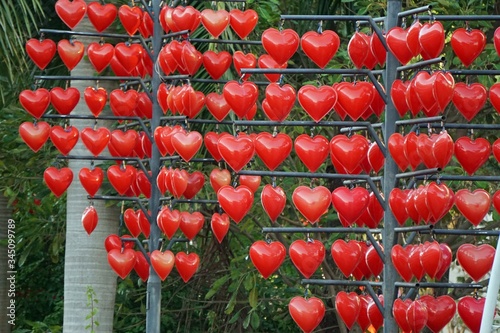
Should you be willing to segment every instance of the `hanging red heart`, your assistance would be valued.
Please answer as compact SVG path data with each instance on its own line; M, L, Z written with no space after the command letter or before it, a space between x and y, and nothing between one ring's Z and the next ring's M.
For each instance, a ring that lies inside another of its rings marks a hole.
M179 274L185 283L187 283L195 273L198 268L200 260L198 254L194 253L187 254L184 252L178 252L175 256L175 266Z
M117 165L112 165L107 170L107 177L109 181L113 187L120 195L124 195L129 189L132 184L135 180L136 173L136 169L130 165L126 165L125 167L121 167Z
M221 214L217 213L212 214L211 223L211 228L215 236L219 243L221 243L228 232L230 227L230 222L229 217L226 213Z
M356 323L360 326L361 330L361 331L365 332L371 325L370 319L369 319L367 311L368 306L370 303L372 299L370 295L366 295L362 294L358 296L360 301L360 311Z
M409 190L403 190L398 188L394 188L391 192L389 198L389 206L391 210L399 225L403 226L409 217L408 213L405 207L409 192Z
M400 117L404 117L407 112L408 112L409 108L406 99L406 91L408 87L409 81L403 81L399 79L393 80L390 93L391 99L395 108L400 116Z
M426 197L426 204L432 217L431 222L435 223L445 216L454 204L454 195L453 191L449 189L446 185L442 183L438 184L436 182L432 182L427 186Z
M225 10L220 10L215 11L207 8L201 11L201 22L205 28L210 34L213 38L217 39L219 37L229 24L230 14Z
M115 50L112 44L106 43L101 44L96 42L93 42L88 45L87 50L87 54L90 62L99 74L110 64L110 63L115 53Z
M242 39L245 39L254 29L257 24L258 20L258 15L256 11L252 9L248 9L244 11L237 9L232 9L229 14L230 14L230 19L229 23L234 32Z
M404 148L405 148L404 144L405 138L402 134L398 133L394 133L389 137L388 144L388 150L398 167L401 171L405 171L410 163L404 153Z
M135 242L126 241L122 241L122 237L123 239L127 238L131 238L131 236L129 235L122 235L121 237L115 234L112 234L105 238L104 245L107 252L108 252L112 249L116 249L120 250L122 247L127 248L133 249L134 245Z
M308 31L301 37L300 44L303 51L316 65L323 69L336 54L340 45L340 39L336 32L329 30L325 30L320 33L313 31Z
M255 195L255 193L259 187L261 182L261 176L247 175L240 175L239 177L239 181L240 185L242 185L247 186Z
M207 132L204 137L204 143L207 150L216 161L219 162L221 161L222 157L219 152L218 147L218 141L222 135L229 135L229 133L225 132L217 134L218 133L212 132Z
M296 94L294 89L290 84L280 85L276 83L271 83L266 87L265 94L268 105L270 109L275 116L277 120L281 122L286 119L295 104Z
M168 191L168 187L166 185L166 181L167 177L170 177L169 172L170 174L171 169L164 166L163 166L158 173L158 175L156 181L158 188L161 194L164 195Z
M373 84L368 82L355 82L351 83L347 82L342 82L336 86L338 102L341 106L354 121L358 120L370 106L375 96L375 92L373 88Z
M202 145L203 139L202 135L196 131L191 131L187 133L181 132L176 133L171 136L171 141L174 148L176 152L180 155L182 159L188 162L194 157Z
M378 173L382 168L384 166L385 158L379 146L376 142L372 142L369 147L367 153L367 159L370 166L372 170L376 173Z
M201 13L197 9L192 6L186 6L184 7L180 6L176 6L171 13L171 17L176 29L172 29L173 27L170 28L174 31L181 31L188 30L191 35L198 27L201 22Z
M239 76L242 76L241 69L242 68L255 68L257 64L257 60L254 54L251 53L245 54L241 51L237 51L233 53L233 64ZM242 78L244 80L248 79L250 76L249 74L245 74Z
M457 249L456 256L457 260L464 270L475 282L479 282L485 275L489 273L492 267L495 254L495 248L488 244L482 244L478 246L471 244L463 244Z
M81 139L84 144L89 151L95 156L97 156L105 149L109 142L110 138L110 131L106 127L102 127L97 129L89 128L84 128L81 132Z
M129 44L124 42L116 44L114 54L117 59L126 71L130 73L137 67L142 58L142 53L145 52L143 48L140 44Z
M223 121L231 109L230 105L226 101L223 95L215 93L208 93L205 98L205 102L206 106L209 111L219 122Z
M229 68L232 62L232 57L230 53L226 51L222 51L218 53L209 50L203 53L202 61L205 68L209 74L214 80L218 80Z
M150 271L150 267L148 262L144 254L140 251L136 251L136 261L134 266L134 270L142 281L145 282L148 280Z
M118 12L117 7L113 4L101 4L98 2L90 2L87 7L87 15L90 21L95 28L97 32L102 32L108 28L112 24L116 17Z
M319 186L314 188L310 188L306 186L298 186L294 191L292 195L292 200L295 206L299 211L310 223L314 223L319 222L320 217L327 212L331 202L331 194L327 187Z
M375 331L375 332L379 330L380 327L382 327L384 320L383 314L382 313L373 300L370 300L370 301L367 307L367 314L370 321ZM383 307L384 303L384 300L383 295L379 295L379 300Z
M442 250L438 242L433 241L431 242L425 242L423 245L422 250L420 254L420 261L423 268L426 274L432 279L434 279L438 272L441 266L442 262Z
M260 240L255 242L250 246L249 255L252 262L262 276L266 279L276 271L284 261L286 253L286 249L283 244L277 241L268 242Z
M180 198L182 196L188 185L189 173L184 169L180 169L176 168L171 174L170 178L171 186L170 191L173 195L176 198ZM169 180L167 177L167 181Z
M451 264L453 254L451 248L446 244L441 242L440 246L442 251L442 263L440 268L437 274L436 275L436 280L441 280L442 278L449 269Z
M224 85L223 90L223 95L226 101L230 106L231 108L239 118L243 118L251 108L256 102L258 98L258 89L255 83L251 82L244 82L240 84L236 81L230 81Z
M324 260L325 254L325 249L324 244L317 240L296 240L290 245L289 250L289 255L292 262L302 275L306 278L310 278L315 272Z
M365 57L362 65L371 70L375 67L378 62L378 60L373 53L370 43L371 45L371 39L372 39L371 35L368 35L364 33L360 33L360 36L364 39L365 43L366 44L362 46L366 51L366 57Z
M364 258L367 266L374 277L379 277L382 272L384 264L380 256L376 250L375 246L371 245L370 245L367 250ZM383 248L381 244L377 244L381 250L383 253Z
M486 102L487 98L487 90L482 84L478 83L474 83L469 85L462 82L458 82L455 86L452 99L453 103L460 113L470 122L478 113L482 109Z
M137 32L141 23L142 15L142 9L135 6L131 7L127 5L122 5L118 10L118 15L121 23L124 28L129 35L132 36Z
M135 211L131 208L129 208L124 211L123 216L123 220L125 225L129 231L131 235L135 238L139 236L141 232L141 228L139 218L139 211Z
M215 193L217 193L219 189L225 185L230 185L231 181L231 176L230 172L226 169L220 169L216 168L211 171L210 176L210 183Z
M71 151L78 141L79 135L78 129L76 127L70 126L66 128L56 125L51 128L50 137L51 140L54 145L59 151L62 155L66 156Z
M152 36L153 35L154 27L154 23L152 18L150 14L145 10L144 10L142 14L141 21L138 29L140 33L143 38L148 38Z
M455 82L452 74L448 72L438 72L433 74L436 78L434 84L434 89L433 93L438 103L439 110L444 111L446 107L451 101L453 97L453 93L455 86Z
M134 130L127 130L125 133L121 130L115 130L110 133L110 139L108 145L108 149L115 151L115 156L127 157L133 155L133 151L139 139L138 133Z
M435 85L436 75L432 75L425 71L421 71L416 74L413 80L414 87L413 91L416 95L420 102L423 109L427 116L435 116L439 110L437 99L434 94L434 89Z
M65 39L63 39L58 42L57 46L57 50L60 57L63 62L70 71L74 69L82 59L84 55L84 45L82 42L74 40L69 41Z
M39 40L32 38L27 41L25 46L26 52L32 61L42 70L46 68L53 58L56 52L56 45L54 41L50 39Z
M264 210L271 220L273 222L275 222L280 214L281 214L286 204L286 195L284 191L281 187L277 186L273 187L272 185L268 184L262 189L261 196L261 203Z
M187 74L194 76L195 74L201 66L203 62L203 57L202 53L197 50L191 43L185 42L182 46L182 50L181 57L182 65L186 70Z
M84 99L88 107L94 116L97 117L99 116L106 104L107 100L107 91L103 88L86 87L84 91Z
M333 191L331 196L332 200L332 204L335 209L345 220L350 226L360 217L363 212L367 209L369 201L369 193L366 188L358 187L351 189L344 187L338 187Z
M408 162L411 169L414 170L422 163L422 159L418 153L418 135L414 132L410 132L404 137L403 146L403 150L404 156Z
M369 146L367 139L363 136L358 134L355 134L350 137L340 134L333 137L330 142L330 156L332 160L334 159L340 163L344 167L346 172L350 173L354 173L359 166L366 157Z
M19 100L24 109L30 114L37 119L40 119L43 114L44 114L50 103L50 93L47 89L43 88L39 88L35 91L27 90L23 90L19 96Z
M422 105L415 91L415 80L412 79L409 83L405 94L407 104L409 109L411 113L414 117L422 110Z
M460 299L457 304L457 311L460 317L468 328L474 333L479 333L481 325L486 298L478 298L471 296L465 296Z
M193 198L202 188L204 184L205 180L204 175L201 171L196 171L190 174L189 174L188 178L187 187L183 194L184 197L189 200Z
M155 271L162 281L166 279L172 270L174 266L175 262L175 255L169 250L162 252L159 250L153 250L150 255L150 259L151 265Z
M407 200L405 204L406 212L407 210L408 215L414 223L419 224L422 218L421 212L416 208L418 207L415 205L416 189L411 189L408 193ZM418 263L420 267L419 260L418 262Z
M245 134L241 134L236 137L230 135L226 135L219 138L218 145L218 149L220 154L224 160L235 172L239 172L252 158L254 154L255 148L253 139L249 136Z
M409 299L403 300L399 298L398 298L393 302L392 314L397 324L401 330L401 331L405 332L409 332L411 331L411 327L408 321L407 314L408 309L413 300Z
M57 112L62 115L69 115L73 110L76 106L80 100L80 93L77 88L71 87L64 89L60 87L55 87L50 90L50 100L52 105Z
M290 29L285 29L280 31L274 28L269 28L263 32L261 36L262 45L267 53L280 65L286 63L294 54L298 48L300 39L298 35L294 30Z
M362 259L362 252L361 245L356 240L351 240L347 242L342 239L338 239L334 241L331 247L331 254L334 261L337 266L347 279L349 278L356 268Z
M408 37L408 31L400 27L393 27L387 32L386 37L386 42L388 47L391 52L402 65L406 65L413 57L414 55L412 51L407 43Z
M112 111L115 116L130 117L134 115L134 111L137 107L138 93L136 90L130 90L124 91L120 89L114 89L110 94L110 106Z
M301 106L308 114L314 121L318 122L322 119L330 112L337 101L337 92L333 87L329 86L322 86L318 87L311 85L303 85L299 90L297 96L299 102Z
M436 297L429 295L424 295L419 298L420 302L426 306L428 313L428 319L426 325L433 333L441 332L444 327L451 321L454 316L456 312L456 305L455 300L451 297L447 295L443 295Z
M480 30L476 29L472 29L458 28L452 33L451 40L451 45L454 52L464 65L465 67L469 67L472 63L481 53L484 49L486 44L486 37L484 33Z
M98 215L96 209L92 206L87 206L82 214L82 224L85 230L89 236L95 229L98 223Z
M265 132L261 132L256 136L254 140L255 152L264 163L270 171L274 171L289 155L292 149L292 141L290 137L286 134L280 133L274 136L270 133Z
M339 315L349 330L351 330L359 315L361 308L361 302L357 294L353 292L348 293L343 291L337 293L335 300L335 307Z
M19 126L19 133L24 142L31 148L35 153L38 152L45 143L49 137L51 129L50 125L45 122L42 121L34 123L24 122Z
M455 205L462 215L470 222L475 226L477 226L482 222L489 210L491 203L490 197L489 193L485 190L481 189L477 189L472 192L466 189L459 189L455 194Z
M458 161L462 166L466 172L470 175L474 174L488 159L491 153L491 146L488 140L484 138L478 138L474 140L468 137L461 137L455 141L454 148L454 154Z
M67 167L64 167L60 169L53 167L49 167L44 171L44 175L43 177L45 182L48 187L56 197L60 197L66 190L70 185L73 179L73 173L71 169Z
M287 68L288 64L287 63L281 64L281 65L274 60L270 55L266 54L262 54L258 59L257 61L258 65L259 68L264 69L282 69ZM280 80L281 74L276 74L264 73L264 76L271 82L277 82Z
M370 38L370 44L369 42L371 52L375 57L375 58L380 66L384 66L386 59L387 55L387 51L382 42L376 33L373 33ZM385 37L383 34L383 38L385 41Z
M148 93L143 91L143 92L138 93L137 102L137 106L135 110L134 109L135 113L138 117L150 119L152 118L152 115L153 103Z
M162 232L166 235L168 239L172 238L178 229L180 224L180 212L177 210L172 210L167 207L163 207L160 211L157 216L157 222L158 226Z
M254 196L253 192L246 186L241 185L236 188L226 185L220 188L217 193L217 198L221 207L231 219L238 223L242 220L252 207Z
M58 0L55 5L55 10L57 14L66 25L71 29L72 29L82 20L86 13L87 9L87 3L83 0Z
M369 52L369 46L366 40L360 32L356 31L349 41L347 49L349 57L357 69L361 69L363 66Z
M413 276L413 273L409 265L409 255L413 249L413 245L409 245L403 248L400 244L396 244L391 251L391 259L394 266L399 275L405 280L403 281L410 282Z
M292 318L296 323L300 327L304 333L310 333L320 324L323 319L325 312L325 307L323 301L315 297L305 298L297 296L290 300L288 307L289 308L289 312Z
M79 170L79 178L80 182L84 188L91 197L95 196L101 185L103 181L104 175L103 171L100 167L96 167L91 169L85 167Z
M421 49L421 47L418 39L422 25L417 17L413 22L409 28L408 27L407 32L406 43L408 48L411 52L414 58L415 57L419 55L420 55Z
M134 250L128 248L122 249L124 250L114 248L109 251L107 256L108 262L115 273L123 279L125 279L132 270L136 262L136 254Z
M179 227L188 240L193 240L196 235L200 232L203 227L204 223L204 216L199 212L195 212L191 213L187 212L180 212L180 223Z
M426 325L428 318L428 313L427 309L424 304L418 300L414 300L416 301L411 302L407 310L406 315L408 322L412 332L421 332Z
M437 21L433 21L435 22L423 24L420 30L419 35L419 41L421 48L421 55L424 60L427 60L438 57L441 53L444 47L445 37L444 28L441 22Z
M308 168L310 172L316 172L319 167L320 167L327 157L329 152L329 143L327 139L321 135L317 135L313 137L306 134L300 134L295 140L294 145L295 151L297 155L304 165Z

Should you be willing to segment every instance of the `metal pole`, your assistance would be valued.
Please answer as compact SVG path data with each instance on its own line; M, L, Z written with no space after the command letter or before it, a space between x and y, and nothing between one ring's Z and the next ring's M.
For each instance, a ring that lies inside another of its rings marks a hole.
M487 333L492 332L493 320L494 319L498 293L500 288L500 238L499 236L495 255L487 289L487 293L486 298L480 329L480 333Z
M383 333L398 333L399 329L392 315L392 306L396 296L395 283L398 277L397 273L393 265L391 260L386 260L384 265L383 274L383 283L382 290L384 297L384 320ZM398 225L390 209L386 209L384 215L383 241L385 252L389 254L397 239L393 229ZM389 198L389 194L394 187L398 170L396 163L389 155L385 158L384 171L383 191L385 198ZM384 130L384 140L387 148L389 138L396 130L396 122L399 118L398 114L392 102L392 99L388 98L387 103ZM392 84L397 77L397 70L399 63L392 53L388 51L387 55L385 79L385 91L390 92ZM386 31L393 27L397 26L398 20L398 14L401 10L401 0L388 0L387 5L387 12Z
M152 142L152 156L150 160L151 177L154 181L151 182L151 196L149 202L149 207L151 212L150 219L151 230L149 240L149 252L159 248L161 234L156 221L159 208L160 199L161 194L156 182L160 167L160 161L161 155L154 140ZM151 333L160 333L161 295L161 281L154 269L150 266L150 275L147 284L146 319L146 332ZM154 30L152 39L153 48L152 53L154 58L152 63L155 63L162 47L162 35L163 33L159 18L161 0L152 0L152 7L154 26ZM160 124L160 120L163 114L156 97L158 89L161 83L161 79L158 73L154 72L152 79L153 114L151 121L151 134Z

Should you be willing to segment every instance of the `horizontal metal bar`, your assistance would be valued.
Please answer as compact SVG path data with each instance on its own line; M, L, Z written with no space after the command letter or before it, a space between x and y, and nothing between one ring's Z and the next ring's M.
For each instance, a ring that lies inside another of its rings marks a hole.
M423 124L419 125L419 127L424 128L429 126L433 128L440 128L444 127L450 129L471 129L492 130L499 130L500 128L500 124L481 124L459 123L447 123L443 124L439 123L433 123L429 124Z
M469 176L451 175L441 174L437 177L439 177L440 180L451 181L455 180L462 181L480 181L495 182L499 182L500 180L500 176L479 176L481 175L473 176ZM419 180L420 180L426 179L424 178L431 179L438 176L437 175L431 175L426 177L422 176L416 176L415 178Z
M275 127L286 126L293 127L291 126L310 127L340 127L353 126L362 127L363 130L370 127L377 128L381 128L383 123L370 124L372 123L361 121L357 122L351 121L322 121L318 122L310 121L284 121L280 122L276 121L256 120L229 120L223 121L200 119L190 119L182 118L183 116L175 117L166 117L161 120L173 120L186 121L189 123L196 123L219 124L241 126L268 126Z
M415 232L426 234L431 233L435 234L448 235L466 235L489 236L500 236L500 230L495 230L473 229L460 230L454 229L435 229L434 225L428 224L430 225L422 225L403 227L398 227L394 228L394 232L398 233Z
M209 204L217 204L219 203L218 200L200 199L173 199L172 202L172 204L181 203L189 203Z
M431 65L445 62L447 58L443 57L439 57L435 58L421 61L408 65L401 66L397 67L397 71L399 72L408 70L417 69L418 69Z
M66 34L76 36L99 37L99 38L103 37L108 38L131 39L138 39L142 36L137 35L131 36L127 34L105 33L94 32L74 31L54 29L40 29L39 32L41 34Z
M381 282L369 281L363 280L365 281L343 280L338 280L318 279L302 279L300 284L322 285L335 285L356 286L365 286L369 285L379 287L380 287L384 284Z
M362 180L357 179L359 180L347 180L343 181L344 186L345 185L358 184L362 184L367 182L368 181L361 179ZM372 177L372 179L374 182L378 182L382 181L382 176L378 176L376 177Z
M382 233L382 229L372 229L356 227L351 228L339 227L278 227L266 227L262 228L262 233L351 233L364 234L369 233L374 234L378 234Z
M425 175L432 175L437 173L441 171L441 168L432 168L430 169L426 169L409 172L396 174L396 179L408 178Z
M82 76L60 75L56 75L52 76L46 75L35 75L34 78L36 80L67 80L90 81L126 81L135 80L143 84L144 82L141 77L133 76Z
M500 19L500 15L431 15L433 16L428 15L424 15L422 16L418 16L419 20L425 20L448 21L499 21Z
M432 9L432 5L427 5L425 6L424 6L408 10L404 11L398 13L398 18L402 18L407 16L411 16L415 14L420 14L418 13L426 12Z
M337 74L364 75L368 75L371 71L367 69L331 69L309 68L241 68L240 70L242 74L326 74L333 75Z
M136 157L124 157L102 156L97 156L97 157L92 155L84 156L79 156L69 155L65 156L61 155L59 155L55 158L59 159L72 160L89 160L96 161L94 160L110 161L114 161L118 160L123 161L132 161L137 162L140 168L144 173L149 181L151 182L152 180L147 169L146 168L143 162L149 160L142 160Z
M143 203L143 201L148 203L148 199L142 199L137 197L115 196L107 196L97 195L93 197L87 196L88 200L94 200L115 201L130 201L134 202L139 205L140 208L145 215L151 223L152 216L151 215L146 208Z
M385 22L386 18L384 15L383 17L379 17L373 18L373 21L377 23L381 23ZM361 24L359 25L366 24L371 25L371 22L367 20L360 20L355 22L357 23L355 24Z
M241 170L238 174L241 175L254 175L274 177L283 177L314 178L337 179L362 179L367 180L371 177L365 174L355 175L347 174L325 173L318 173L296 172L274 171Z
M456 283L434 282L417 282L413 283L409 282L395 282L395 287L412 288L454 288L477 289L481 289L485 287L481 284L475 283L476 284L462 283Z
M189 38L188 41L196 43L206 43L227 44L232 44L251 45L262 45L262 42L257 40L234 40L214 39L193 38Z
M433 117L428 117L416 118L408 119L398 120L395 122L396 126L400 126L418 124L426 124L432 122L438 121L442 121L442 122L446 120L446 116L437 116ZM442 126L441 123L440 126Z
M205 83L213 83L224 84L231 81L233 80L220 80L208 79L194 78L190 78L189 80L190 82ZM252 82L258 86L265 86L269 85L269 82L261 81L254 81Z
M170 75L166 76L161 76L162 80L166 81L173 80L190 80L192 77L189 75Z
M450 73L453 75L500 75L500 70L479 70L459 69L450 69L446 71ZM500 21L500 17L499 15L499 19Z

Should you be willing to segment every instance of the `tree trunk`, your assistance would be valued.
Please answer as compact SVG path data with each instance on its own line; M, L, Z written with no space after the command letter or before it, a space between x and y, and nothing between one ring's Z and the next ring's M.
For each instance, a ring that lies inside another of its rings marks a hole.
M113 331L113 322L117 276L110 267L107 261L107 254L104 247L104 240L110 234L117 233L119 224L119 209L107 207L104 201L95 201L94 206L98 213L99 219L97 227L89 237L81 225L82 212L89 204L86 193L77 177L81 168L90 166L90 161L80 160L69 160L69 166L74 174L74 179L67 191L67 216L64 283L64 315L63 332L68 333L80 333L89 331L109 333ZM81 92L81 101L71 115L92 115L85 103L83 97L83 92L86 87L95 85L95 81L75 81L70 84ZM95 70L87 60L83 59L77 67L72 71L71 76L91 76L95 75ZM94 120L71 119L70 124L80 131L85 127L94 127ZM77 156L87 156L91 155L80 140L70 154ZM90 318L86 318L92 312L88 294L91 287L95 294L97 313ZM77 27L76 31L96 31L86 18ZM78 37L86 46L97 39ZM100 121L98 127L111 125Z
M8 268L7 261L7 245L0 245L0 309L1 309L3 318L0 321L0 332L10 333L11 329L11 326L8 322L8 317L6 317L6 310L9 304L9 300L8 293L9 285L6 281L7 277L7 273L10 269ZM8 239L7 232L8 221L11 217L11 212L7 205L7 198L0 194L0 244L3 244Z

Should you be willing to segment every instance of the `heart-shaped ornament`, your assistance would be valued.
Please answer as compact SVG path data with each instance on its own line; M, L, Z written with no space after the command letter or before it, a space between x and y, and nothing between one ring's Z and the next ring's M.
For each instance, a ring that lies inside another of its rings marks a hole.
M356 268L362 259L362 251L360 243L354 240L346 241L342 239L338 239L334 241L331 247L331 254L333 259L337 266L347 279L349 278Z
M452 33L451 40L451 45L453 50L456 55L461 61L465 67L469 67L473 62L481 53L484 49L486 44L486 37L484 33L480 30L476 29L472 29L458 28Z
M229 14L230 15L229 22L230 25L233 30L241 39L245 39L254 29L257 24L258 20L258 15L256 11L252 9L248 9L244 11L237 9L232 9Z
M337 94L336 90L332 87L326 85L318 87L311 85L304 85L298 90L297 97L299 102L301 106L314 121L318 122L322 120L333 108L337 101Z
M237 136L226 135L219 138L218 145L218 149L220 154L224 160L235 172L239 172L251 160L253 156L255 151L255 147L253 139L249 136L245 134L241 134Z
M219 243L221 243L228 232L229 231L230 223L229 217L226 213L221 214L217 213L212 214L211 223L211 228L215 236Z
M45 143L49 137L51 130L50 126L47 122L42 121L34 123L28 122L23 122L19 127L19 133L24 142L32 149L35 153L38 152Z
M325 249L324 244L317 240L296 240L290 245L289 250L289 255L292 262L302 275L306 278L310 278L315 272L324 260L325 254Z
M72 29L82 20L85 15L87 11L87 3L83 0L58 0L55 4L55 10L57 14L66 25L71 29Z
M122 249L124 250L114 248L109 251L107 256L108 262L115 273L123 279L125 279L132 270L136 262L136 252L132 249L128 248Z
M96 209L92 206L87 206L82 214L82 219L81 219L83 227L89 236L95 229L98 223L98 215Z
M325 307L323 301L315 297L305 298L297 296L290 300L288 307L289 308L289 312L292 318L296 323L300 327L304 333L310 333L320 324L323 319L325 312Z
M335 307L338 313L342 320L346 325L349 330L351 330L359 315L361 308L361 303L359 298L357 294L353 292L348 293L343 291L337 293L335 300Z
M226 10L220 9L216 11L208 8L201 11L201 22L205 28L210 34L213 38L217 39L219 37L229 24L230 18L230 14Z
M264 210L271 220L274 223L283 211L286 204L286 195L284 191L281 187L277 186L273 187L272 185L268 184L262 189L261 196L261 203Z
M456 304L455 300L451 297L447 295L443 295L436 297L429 295L424 295L419 298L420 302L424 304L427 309L428 313L428 319L426 325L433 333L438 333L451 321L454 316L456 312Z
M49 167L44 171L43 178L47 186L52 192L56 197L60 197L66 190L70 185L73 179L73 173L71 169L67 167L65 167L58 169L55 167Z
M159 250L154 250L150 255L151 265L155 271L162 281L166 279L172 270L175 264L175 255L169 250L162 252Z
M97 32L102 32L108 28L113 22L117 16L118 11L115 5L110 3L106 4L102 4L98 2L92 2L87 5L87 16L89 20L92 24Z
M175 266L179 274L185 283L189 281L196 272L198 268L200 260L198 254L192 253L187 254L184 252L178 252L175 256Z
M488 140L484 138L480 138L472 139L468 137L461 137L455 141L454 148L454 154L456 158L460 164L469 175L474 174L488 159L491 153L491 146Z
M241 185L236 188L232 188L234 187L227 185L220 188L217 193L217 198L221 207L226 213L232 219L237 223L241 221L250 210L253 204L254 194L247 186Z
M460 299L457 304L457 311L460 317L468 328L474 333L479 333L481 325L486 298L477 298L470 296L465 296Z
M25 47L26 52L32 61L42 70L46 68L53 58L56 52L56 45L54 41L50 39L46 39L40 40L32 38L27 41Z
M310 223L314 223L319 222L320 217L327 212L330 205L331 199L330 200L331 195L330 191L324 186L320 186L313 188L305 186L298 186L293 192L292 196L292 200L295 206L299 211Z
M194 213L186 212L180 212L180 223L179 227L184 234L189 240L193 240L196 235L200 232L203 227L204 223L204 216L199 212L192 212Z
M285 258L286 253L286 249L283 244L277 241L272 242L268 242L260 240L255 242L250 246L249 255L252 262L262 276L266 279L270 276L280 267L283 262Z
M462 244L457 250L456 256L458 263L462 266L463 270L469 274L475 282L478 282L491 270L495 253L495 248L488 244L484 244L477 246L470 244Z
M292 149L293 144L291 139L288 135L283 133L279 133L274 136L270 133L265 132L261 132L256 136L254 140L255 152L264 163L270 171L274 171L289 155Z
M167 207L163 207L160 211L157 216L157 224L160 230L170 239L172 238L178 229L180 224L180 212L177 210L172 210Z
M336 32L329 30L325 30L320 33L313 31L308 31L301 37L300 44L303 51L313 62L321 68L325 68L330 61L336 54L340 45L340 39Z
M490 195L486 190L482 189L477 189L471 192L467 189L459 189L455 194L455 205L462 215L470 222L475 226L478 226L483 220L486 215L489 211L491 203Z
M286 63L294 54L298 48L300 39L298 35L294 30L290 29L284 29L280 31L274 28L269 28L262 33L261 38L262 44L266 52L280 65Z

